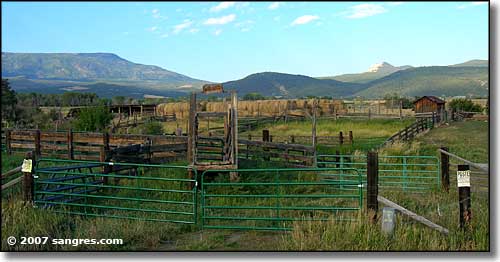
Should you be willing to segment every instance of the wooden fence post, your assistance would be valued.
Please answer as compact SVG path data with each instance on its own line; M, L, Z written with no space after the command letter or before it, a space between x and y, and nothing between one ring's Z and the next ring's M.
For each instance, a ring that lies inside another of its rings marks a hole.
M37 159L40 155L41 157L41 151L40 134L40 130L37 129L35 132L35 155Z
M26 153L26 159L31 160L32 160L32 168L30 172L23 172L23 198L25 202L29 203L33 202L34 190L34 182L32 174L33 170L33 169L36 165L36 153L35 151L31 151Z
M265 129L263 130L262 131L262 141L265 142L270 142L270 139L269 130ZM264 156L264 160L269 161L270 161L270 157L268 156ZM263 145L263 151L266 152L270 150Z
M465 226L469 225L472 217L471 207L470 184L470 165L458 165L457 177L458 187L459 198L460 220L460 227L465 229Z
M371 118L371 108L368 108L368 120L372 119Z
M449 172L449 156L446 154L442 152L440 153L441 159L441 185L443 189L447 192L449 192L450 181ZM442 150L447 151L448 151L448 148L446 147L441 147Z
M378 206L378 202L377 198L378 194L378 153L375 151L369 151L367 155L367 210L369 217L370 222L375 223L377 218Z
M339 144L342 145L343 145L344 140L342 131L340 131L339 134Z
M262 141L265 142L269 142L270 140L269 130L265 129L263 130L262 131Z
M353 132L351 131L349 131L349 140L352 145L353 143Z
M67 135L68 159L70 159L70 160L74 159L73 138L73 134L72 129L69 129Z
M402 119L402 101L400 98L399 105L399 117L401 121Z
M6 146L6 150L8 155L11 155L12 152L11 147L11 130L9 129L7 129L5 135L6 136L5 140Z
M102 162L106 162L109 160L108 157L108 150L107 152L104 146L100 148L100 156L99 154L100 160L98 161ZM108 165L104 165L102 169L102 173L105 174L111 173L110 172L111 167ZM107 178L109 177L105 176L103 178L103 182L104 184L108 184L109 179Z

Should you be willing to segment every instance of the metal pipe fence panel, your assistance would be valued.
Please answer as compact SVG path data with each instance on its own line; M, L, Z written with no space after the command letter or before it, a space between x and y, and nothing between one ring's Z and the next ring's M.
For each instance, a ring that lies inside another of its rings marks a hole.
M300 221L309 221L352 220L357 219L363 204L362 181L361 174L354 168L285 168L283 169L246 169L224 170L207 170L201 176L202 193L201 198L201 225L203 229L271 230L291 230L294 223L300 223ZM324 175L335 174L339 172L351 175L342 181L326 181L322 179Z
M191 224L195 224L197 215L197 203L196 170L191 171L195 174L193 178L187 178L188 168L181 166L175 166L140 164L49 159L41 159L37 164L34 174L34 202L36 206L47 208L56 212L95 217L102 217Z
M395 190L412 191L416 192L437 189L440 185L440 162L438 158L433 156L379 156L379 186L380 190L387 189ZM342 155L318 155L317 167L355 168L362 172L363 183L366 183L366 155ZM344 174L337 174L336 176L331 176L324 179L334 180L332 181L345 179L348 175Z

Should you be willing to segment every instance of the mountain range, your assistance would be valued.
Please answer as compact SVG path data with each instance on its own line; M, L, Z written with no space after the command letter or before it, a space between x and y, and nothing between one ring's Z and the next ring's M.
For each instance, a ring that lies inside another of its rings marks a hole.
M120 95L138 98L152 96L174 97L185 96L191 91L199 91L202 85L211 82L192 78L157 66L133 63L114 54L106 53L18 53L2 52L2 78L8 78L14 90L21 92L60 93L69 91L86 92L93 92L102 97L109 97ZM488 96L488 60L472 60L459 64L444 66L413 67L408 65L402 66L394 66L386 62L379 63L372 66L365 72L327 77L314 77L273 72L254 73L242 79L222 83L226 90L236 90L240 96L255 92L267 96L277 96L291 98L309 96L326 96L346 98L360 96L370 98L383 96L387 94L397 93L404 96L434 95L439 96Z

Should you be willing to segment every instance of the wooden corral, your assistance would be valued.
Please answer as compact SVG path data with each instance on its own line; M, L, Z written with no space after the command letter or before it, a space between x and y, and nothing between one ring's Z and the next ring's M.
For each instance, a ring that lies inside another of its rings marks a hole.
M143 158L147 158L149 162L161 162L176 157L185 156L187 145L187 137L183 136L136 135L126 135L102 133L82 132L73 132L70 130L64 132L32 130L6 130L5 135L5 148L7 153L18 152L26 152L34 150L37 155L44 157L53 157L63 159L88 160L100 160L101 150L103 149L110 152L116 149L131 146L136 146L124 151L124 150L115 151L123 155L123 152L131 152L137 147L143 147L136 155L135 159ZM147 156L140 155L147 152ZM125 160L125 156L119 160ZM144 146L148 147L146 150Z

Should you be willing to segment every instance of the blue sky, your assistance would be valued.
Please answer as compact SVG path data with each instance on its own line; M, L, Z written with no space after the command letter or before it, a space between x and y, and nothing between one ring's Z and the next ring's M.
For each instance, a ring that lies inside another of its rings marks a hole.
M385 61L397 66L404 65L422 66L429 65L445 65L463 62L469 59L488 59L488 4L467 2L234 2L47 2L2 2L2 52L69 52L73 53L96 52L110 52L137 63L154 65L199 79L219 82L239 79L256 72L270 71L315 76L325 76L366 71L372 64Z

